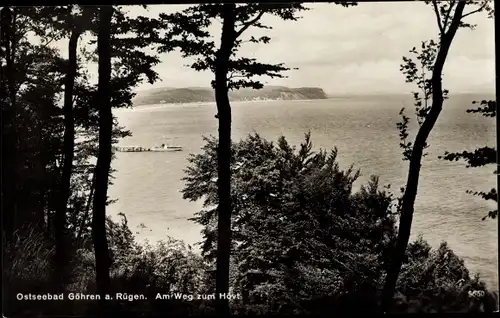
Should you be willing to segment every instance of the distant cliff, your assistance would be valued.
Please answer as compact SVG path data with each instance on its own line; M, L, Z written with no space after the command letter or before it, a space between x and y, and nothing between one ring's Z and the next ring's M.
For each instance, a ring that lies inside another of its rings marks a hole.
M162 104L163 103L181 103L204 102L215 102L213 89L207 88L175 88L165 87L138 92L137 96L133 100L134 105ZM231 91L229 94L230 100L235 101L273 100L296 100L319 99L324 99L328 98L323 89L314 87L291 88L280 86L267 86L259 90L249 89L243 89L236 91Z

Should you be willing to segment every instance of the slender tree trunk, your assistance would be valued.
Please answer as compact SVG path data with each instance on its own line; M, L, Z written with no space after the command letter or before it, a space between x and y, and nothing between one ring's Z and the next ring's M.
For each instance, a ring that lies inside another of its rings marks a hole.
M110 281L109 272L110 263L106 233L106 208L109 174L112 156L112 131L113 121L111 107L111 89L110 85L111 73L111 49L110 45L111 33L111 20L113 12L112 6L101 6L99 16L99 30L97 43L99 60L98 83L99 123L99 150L96 168L95 190L93 206L93 213L92 234L95 253L96 265L96 280L97 292L101 295L101 299L104 299L105 295L109 290Z
M40 200L39 206L38 217L39 217L38 222L42 231L42 233L46 232L47 228L46 229L45 216L46 207L47 199L46 201L47 191L45 186L44 188L40 190L40 196L39 194Z
M42 201L40 207L41 211L40 212L40 224L42 225L43 233L47 234L48 228L46 220L48 209L48 194L50 193L49 189L51 188L51 183L49 180L51 179L49 166L50 164L50 159L49 154L45 153L42 156L43 177L44 183L43 188L41 191L40 197Z
M45 182L46 179L45 174L46 167L44 158L44 154L40 151L35 151L36 154L33 159L33 174L36 175L37 183L34 190L34 199L32 211L33 217L32 223L33 227L40 231L41 234L45 230L43 221L44 217L44 190L46 189ZM39 125L36 125L36 130L38 135L36 139L38 145L42 145L42 132Z
M432 105L425 119L416 136L410 160L408 176L405 192L403 196L396 249L388 270L382 297L382 304L381 308L383 312L388 312L392 305L393 296L396 288L397 281L410 237L415 202L417 194L423 152L427 139L435 124L442 109L443 104L442 71L451 45L454 37L459 27L465 5L465 1L460 1L457 5L452 22L448 30L441 38L439 49L434 66L432 77Z
M496 127L497 131L496 136L496 145L497 173L497 203L500 202L500 152L500 133L499 135L500 120L498 104L498 98L495 103L496 111ZM496 311L500 311L500 299L497 298L500 297L500 280L499 278L497 287L498 289L497 296ZM497 236L500 232L500 212L497 207L497 216L496 214L497 222ZM500 252L497 256L497 264L498 268L497 275L500 275ZM500 73L500 64L497 62L495 66L497 77ZM500 38L499 32L495 32L495 42L499 44ZM496 96L500 96L500 87L498 84L498 80L497 78L496 91ZM498 30L499 25L497 17L495 17L494 22L495 26L495 30Z
M5 51L6 67L5 77L7 86L7 92L9 97L9 101L12 108L15 108L16 100L16 94L14 74L15 44L16 39L15 38L16 27L15 22L15 13L8 7L2 8L2 40L4 47Z
M80 245L82 235L90 212L90 208L93 198L95 186L95 178L96 174L95 173L95 169L94 169L90 188L89 197L87 201L85 213L82 219L82 221L79 227L79 228L76 240L77 244Z
M223 24L220 48L217 53L215 76L215 95L218 113L219 126L218 165L218 197L219 201L218 212L218 231L217 254L216 283L217 305L217 314L224 316L229 315L229 304L227 299L221 294L227 294L229 290L229 271L231 239L231 187L230 183L231 135L231 108L228 95L228 90L227 77L229 60L234 43L235 37L235 4L224 4L223 15Z
M0 25L0 40L4 55L2 57L5 61L5 67L1 68L0 80L2 116L2 135L1 139L2 143L1 147L2 155L2 202L3 206L2 211L3 231L7 240L10 240L15 230L15 222L17 210L17 204L16 200L17 192L17 174L16 163L17 145L15 100L13 75L14 71L13 64L12 44L13 38L13 16L10 7L5 7L1 10Z
M63 151L64 155L61 181L60 188L60 195L57 209L55 215L55 223L56 267L62 274L66 266L67 260L66 253L67 255L66 244L67 240L66 235L66 216L68 200L70 195L71 182L74 154L74 143L75 133L73 109L73 96L74 86L77 69L77 54L78 40L82 31L75 28L71 34L68 47L69 51L68 67L66 73L64 100L63 112L64 114L64 124ZM65 275L59 275L61 278Z

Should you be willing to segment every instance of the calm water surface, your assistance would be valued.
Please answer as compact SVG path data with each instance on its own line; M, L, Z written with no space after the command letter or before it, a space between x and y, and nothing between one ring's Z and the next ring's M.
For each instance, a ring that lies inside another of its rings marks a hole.
M110 207L110 214L125 213L139 239L159 240L169 235L191 244L201 240L200 227L187 219L201 209L201 202L189 202L182 199L183 177L189 153L199 153L203 143L201 135L217 134L216 108L214 104L186 104L182 105L151 105L115 112L120 123L132 131L133 136L120 141L121 146L154 146L164 142L183 146L185 151L169 153L118 153L112 167L117 169L114 182L110 189L110 196L119 200ZM471 270L480 273L490 287L496 290L497 272L497 240L496 221L480 219L495 206L477 197L466 194L467 189L487 190L495 186L494 167L467 169L463 163L441 161L436 157L446 151L471 150L479 146L495 146L494 120L464 112L476 96L458 95L448 100L429 140L428 156L424 157L413 225L412 240L420 234L434 246L445 240L457 254L463 257ZM408 162L402 161L396 124L400 107L407 106L407 114L412 115L411 100L401 96L379 97L355 97L308 101L233 102L233 140L238 140L253 132L274 140L283 134L292 144L298 144L304 139L304 133L310 130L315 148L338 148L340 165L346 169L351 163L362 172L357 186L366 182L372 174L379 175L381 184L390 184L395 192L405 183ZM140 228L141 223L147 228Z

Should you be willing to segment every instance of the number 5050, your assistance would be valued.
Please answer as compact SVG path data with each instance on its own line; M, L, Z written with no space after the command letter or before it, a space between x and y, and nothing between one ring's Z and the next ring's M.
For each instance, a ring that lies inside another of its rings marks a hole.
M484 297L485 293L484 291L480 290L476 290L472 291L468 291L468 295L471 297L480 298L480 297Z

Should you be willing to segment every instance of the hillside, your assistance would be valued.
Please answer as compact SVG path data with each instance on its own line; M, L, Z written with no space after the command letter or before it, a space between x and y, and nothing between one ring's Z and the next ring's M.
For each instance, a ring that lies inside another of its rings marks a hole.
M196 87L188 88L176 88L166 87L164 88L157 88L139 92L133 101L135 106L152 104L175 103L208 102L215 102L213 89ZM259 90L249 89L243 89L236 91L230 91L229 96L231 101L275 100L296 100L319 99L326 99L327 97L322 88L311 87L291 88L280 86L268 86Z

